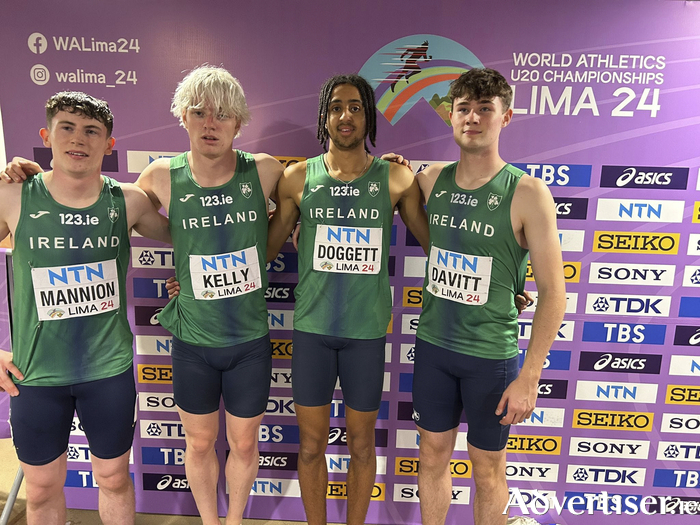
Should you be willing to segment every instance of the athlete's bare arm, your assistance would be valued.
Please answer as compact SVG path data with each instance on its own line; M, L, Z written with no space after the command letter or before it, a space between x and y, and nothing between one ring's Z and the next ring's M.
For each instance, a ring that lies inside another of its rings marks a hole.
M21 185L16 185L0 184L0 239L3 239L10 235L14 236L19 218L21 206ZM9 395L14 396L18 395L19 391L8 374L10 373L20 380L24 377L22 374L12 362L12 353L0 348L0 391L6 391Z
M306 174L306 160L292 165L286 168L277 185L277 206L269 223L267 253L267 262L273 260L277 255L292 231L300 216L300 203L303 192Z
M515 190L511 211L511 218L516 239L523 248L529 249L533 272L538 292L538 305L534 316L531 335L524 363L517 379L511 383L503 394L496 413L500 415L507 403L507 415L500 421L503 425L520 423L529 417L534 409L537 396L537 389L544 361L561 325L566 305L566 295L561 252L556 221L556 212L554 202L550 192L542 180L524 175Z
M170 178L170 163L169 159L163 158L154 161L147 166L134 184L142 189L147 195L157 210L164 209L166 214L168 213L171 193Z
M144 190L134 184L122 184L121 187L124 194L127 216L127 220L129 229L133 228L142 236L170 244L172 244L169 228L168 220L158 212Z
M284 166L276 159L270 155L263 153L253 154L261 185L265 199L273 197L279 180L284 170Z
M423 202L427 205L429 199L434 185L439 175L446 164L443 163L439 164L432 164L415 176L420 188L423 198Z
M427 216L423 205L419 186L411 170L402 164L392 163L389 166L389 188L392 205L398 208L399 213L406 226L416 238L427 254L429 247L429 240Z

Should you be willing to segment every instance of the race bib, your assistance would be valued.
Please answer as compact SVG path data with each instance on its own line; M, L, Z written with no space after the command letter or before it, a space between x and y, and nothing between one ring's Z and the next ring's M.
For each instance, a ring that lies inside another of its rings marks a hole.
M116 260L107 261L86 263L77 265L60 266L39 268L32 268L31 273L38 318L41 322L100 314L118 309L120 305L120 291Z
M360 227L317 225L314 247L313 266L314 271L326 272L358 274L378 274L381 268L382 246L382 228Z
M261 288L262 284L261 279L257 247L253 246L240 251L214 255L189 255L189 261L190 275L194 298L198 300L216 300L243 295Z
M488 300L492 266L492 257L468 255L431 246L428 267L428 292L437 297L468 305L484 305Z

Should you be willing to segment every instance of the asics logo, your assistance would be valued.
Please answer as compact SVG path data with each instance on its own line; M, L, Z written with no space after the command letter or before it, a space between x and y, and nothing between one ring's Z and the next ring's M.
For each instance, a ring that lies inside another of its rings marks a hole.
M43 210L36 213L30 215L31 218L36 219L40 218L42 216L51 213L48 211L43 211Z
M192 197L194 197L194 194L186 194L184 198L180 198L179 200L184 203L185 202L186 202Z

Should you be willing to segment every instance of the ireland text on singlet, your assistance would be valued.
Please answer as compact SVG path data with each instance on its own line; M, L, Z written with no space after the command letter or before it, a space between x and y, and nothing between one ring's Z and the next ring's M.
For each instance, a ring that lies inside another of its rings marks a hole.
M423 306L416 337L450 350L483 358L498 359L512 358L518 354L517 337L517 311L514 305L514 296L523 290L527 263L527 251L520 247L515 238L510 218L512 198L516 187L524 173L510 165L506 165L490 182L475 190L464 190L455 183L456 163L446 166L439 175L429 197L427 208L431 241L423 293Z
M36 386L61 386L102 379L120 374L131 366L133 337L127 320L125 282L130 250L127 220L123 193L117 182L103 176L103 186L97 201L87 208L75 209L61 205L52 198L43 180L43 174L39 174L23 183L21 212L14 238L13 263L15 299L13 303L13 361L26 377L20 384Z
M389 163L375 158L366 173L347 184L329 176L321 156L307 160L306 179L300 207L301 217L301 229L299 241L299 283L295 291L296 300L294 320L294 328L305 332L359 339L370 339L384 337L391 314L391 299L388 270L388 262L393 214L388 185Z
M223 347L244 343L268 334L267 310L264 297L267 281L265 262L267 239L267 203L262 190L254 158L248 153L237 151L237 161L234 177L222 186L203 188L193 180L186 153L171 159L170 167L171 183L171 199L169 212L170 228L173 242L176 276L180 283L180 294L166 306L158 316L161 325L182 341L191 344L212 347Z

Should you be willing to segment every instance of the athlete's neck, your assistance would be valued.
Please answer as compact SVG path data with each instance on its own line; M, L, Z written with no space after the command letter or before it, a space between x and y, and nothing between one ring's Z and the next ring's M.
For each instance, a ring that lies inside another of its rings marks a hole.
M476 189L487 183L492 179L502 170L506 163L500 156L497 149L492 149L487 151L474 151L472 152L461 150L460 159L456 172L456 182L462 189Z
M99 172L92 174L78 176L61 172L57 170L52 170L43 174L44 183L52 198L57 202L65 206L76 208L84 208L92 205L98 200L103 184L103 179Z
M329 150L323 157L325 163L329 173L333 177L345 182L360 178L367 170L374 158L366 152L363 144L351 150L342 150L337 148L331 143Z
M234 176L237 160L237 153L235 149L227 151L224 155L213 157L208 157L200 154L193 150L188 152L188 162L194 179L201 187L212 187L219 186L226 183Z

